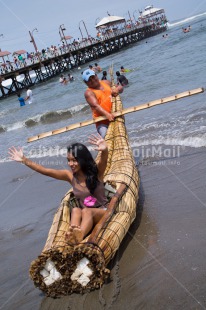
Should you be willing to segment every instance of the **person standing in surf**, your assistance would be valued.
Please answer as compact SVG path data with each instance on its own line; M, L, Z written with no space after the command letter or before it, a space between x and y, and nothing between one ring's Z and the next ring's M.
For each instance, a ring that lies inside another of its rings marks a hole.
M87 69L82 74L82 78L88 87L84 94L87 102L90 106L92 110L93 118L100 116L104 116L108 119L96 123L96 127L99 134L104 138L106 134L109 124L109 122L114 120L114 116L111 111L112 111L112 96L116 96L123 91L123 87L119 85L114 88L116 89L111 89L111 82L107 80L100 81L98 77L93 70Z
M25 106L25 99L23 97L22 98L20 94L16 95L18 96L19 104L20 102L20 107Z
M26 87L27 93L27 97L26 95L25 101L29 100L28 101L28 104L32 104L34 100L33 99L33 95L32 90L28 87Z
M123 86L129 85L127 84L129 83L127 78L122 74L121 75L119 71L116 72L117 80L117 84L119 84Z

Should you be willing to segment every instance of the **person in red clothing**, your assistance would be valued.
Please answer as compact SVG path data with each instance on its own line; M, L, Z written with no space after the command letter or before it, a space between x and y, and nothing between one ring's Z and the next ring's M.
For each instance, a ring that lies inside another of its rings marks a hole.
M84 94L87 102L91 106L93 118L100 116L104 116L108 119L96 123L97 130L100 135L104 138L106 134L108 126L109 126L109 122L114 120L114 116L111 111L112 109L112 96L116 96L123 91L123 87L120 85L116 86L114 90L111 87L111 82L107 80L100 81L98 77L93 70L87 69L82 74L83 81L85 82L88 87Z

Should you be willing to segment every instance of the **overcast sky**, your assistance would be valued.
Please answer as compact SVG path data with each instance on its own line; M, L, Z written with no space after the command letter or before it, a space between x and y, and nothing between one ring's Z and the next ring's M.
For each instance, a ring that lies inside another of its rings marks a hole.
M82 20L85 22L89 34L95 35L95 23L107 15L107 10L110 15L122 16L129 20L128 9L132 18L134 14L136 18L139 16L138 10L143 10L148 4L158 8L164 8L169 22L171 23L177 20L188 18L202 12L206 12L206 0L153 0L151 3L146 0L104 0L100 1L88 0L34 0L0 0L0 35L3 34L0 38L0 47L2 51L7 50L11 52L21 49L25 49L30 52L35 50L30 42L28 30L32 31L35 27L38 29L38 33L34 32L34 36L39 50L52 44L56 45L60 43L59 30L59 26L63 23L66 29L65 35L70 35L76 38L81 38L79 28L79 24L84 36L86 35Z

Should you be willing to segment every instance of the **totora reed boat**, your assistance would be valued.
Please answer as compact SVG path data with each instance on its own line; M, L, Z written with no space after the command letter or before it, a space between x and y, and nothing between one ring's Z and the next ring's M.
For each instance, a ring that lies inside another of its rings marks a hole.
M83 293L101 287L110 272L107 268L109 261L113 258L136 215L136 207L138 198L139 182L138 174L129 143L125 125L125 121L123 116L118 116L115 121L110 123L105 140L107 141L109 150L108 161L104 178L105 184L105 190L110 200L108 210L100 221L94 228L92 232L79 244L74 246L68 245L65 239L65 234L68 230L70 223L70 210L77 202L73 194L72 189L65 195L58 210L55 215L46 243L40 255L31 263L30 270L30 275L35 285L49 296L53 297L57 296L66 295L76 292ZM113 112L122 111L122 103L120 97L113 98ZM98 162L99 155L96 159Z

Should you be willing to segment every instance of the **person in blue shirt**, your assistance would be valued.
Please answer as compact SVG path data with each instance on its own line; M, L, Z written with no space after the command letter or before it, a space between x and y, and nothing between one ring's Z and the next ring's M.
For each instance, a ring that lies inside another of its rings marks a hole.
M16 95L18 96L18 101L19 99L20 106L25 106L25 101L23 97L22 98L20 94Z

